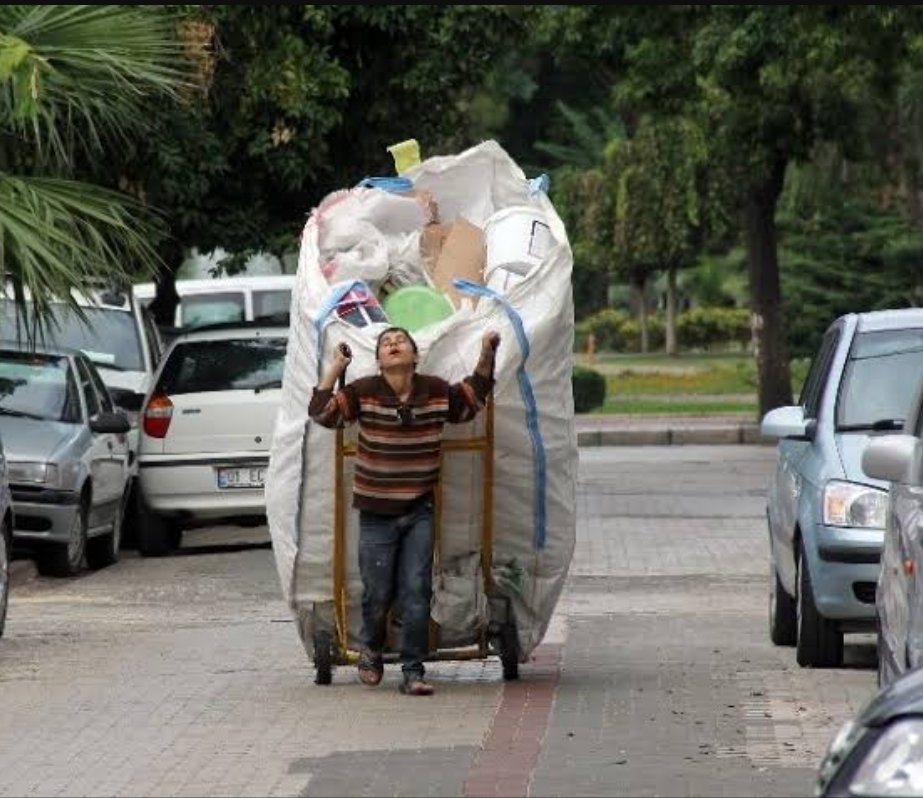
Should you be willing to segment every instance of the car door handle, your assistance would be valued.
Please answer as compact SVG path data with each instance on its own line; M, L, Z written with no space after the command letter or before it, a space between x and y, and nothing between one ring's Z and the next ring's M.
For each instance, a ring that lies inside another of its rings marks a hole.
M111 440L107 442L108 449L111 451L113 450L114 446L113 442Z

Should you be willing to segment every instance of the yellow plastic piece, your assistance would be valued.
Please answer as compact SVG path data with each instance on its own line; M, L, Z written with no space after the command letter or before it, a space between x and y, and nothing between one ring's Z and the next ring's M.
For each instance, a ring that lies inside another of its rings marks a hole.
M421 162L420 148L416 139L409 139L392 145L387 148L387 149L394 159L396 172L401 175Z

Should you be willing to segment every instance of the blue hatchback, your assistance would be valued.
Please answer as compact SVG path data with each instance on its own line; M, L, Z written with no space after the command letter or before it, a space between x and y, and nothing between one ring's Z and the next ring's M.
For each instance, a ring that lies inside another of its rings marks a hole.
M770 544L770 637L776 645L795 645L799 665L834 668L842 663L844 633L875 631L876 622L875 598L887 506L887 483L869 478L862 470L861 453L872 435L902 429L917 388L923 378L923 309L879 311L841 316L828 328L807 376L798 405L776 408L765 415L760 426L763 436L779 438L777 464L768 490L767 510Z

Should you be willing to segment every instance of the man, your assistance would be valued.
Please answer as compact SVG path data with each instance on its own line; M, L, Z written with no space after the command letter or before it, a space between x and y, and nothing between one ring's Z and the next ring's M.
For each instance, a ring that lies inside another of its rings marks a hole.
M482 408L493 385L494 356L501 337L492 330L483 336L479 360L473 373L454 385L436 376L417 374L418 348L412 337L404 328L390 327L380 334L375 347L380 374L357 379L334 393L334 387L352 358L339 347L333 361L314 390L309 407L310 417L327 428L358 421L359 432L354 474L353 506L360 511L359 563L362 580L363 649L358 666L359 679L370 687L381 683L387 614L394 597L399 602L402 624L401 656L403 680L400 691L409 695L432 695L434 687L425 681L423 662L429 651L429 624L432 587L433 524L433 491L439 476L441 435L444 424L470 422Z

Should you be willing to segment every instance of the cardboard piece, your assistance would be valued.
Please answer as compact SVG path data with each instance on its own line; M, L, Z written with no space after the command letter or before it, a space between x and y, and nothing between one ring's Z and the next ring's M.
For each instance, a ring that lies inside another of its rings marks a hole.
M480 228L460 216L456 221L448 225L442 224L428 225L421 236L421 250L424 265L431 277L435 286L449 297L455 307L459 309L462 297L472 300L476 305L476 298L461 294L452 284L453 278L462 278L474 282L483 283L486 254L484 233Z

